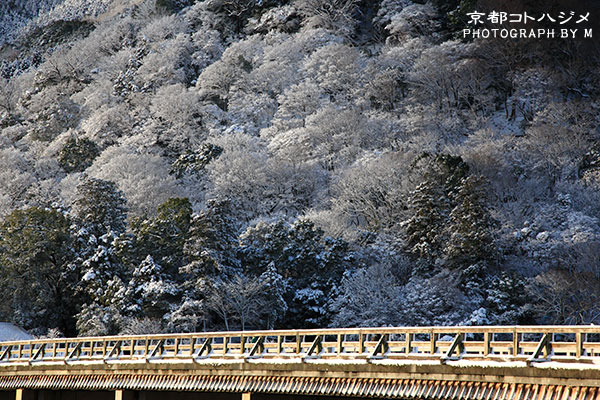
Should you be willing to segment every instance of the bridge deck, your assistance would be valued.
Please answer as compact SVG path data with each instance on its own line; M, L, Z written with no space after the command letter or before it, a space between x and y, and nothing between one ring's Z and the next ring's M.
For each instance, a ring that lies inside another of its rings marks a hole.
M441 398L489 399L530 398L550 399L559 398L600 398L600 326L505 326L501 327L436 327L258 331L50 339L0 343L0 389L139 390L160 390L264 393L434 399Z

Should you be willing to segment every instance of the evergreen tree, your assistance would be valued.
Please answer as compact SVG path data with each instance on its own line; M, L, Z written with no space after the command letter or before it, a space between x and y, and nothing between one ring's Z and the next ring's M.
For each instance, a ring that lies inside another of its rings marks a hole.
M80 172L91 166L94 160L100 153L98 146L92 141L86 138L79 138L70 137L67 141L59 153L58 158L58 163L67 173L76 172Z
M409 195L407 203L411 217L402 223L406 236L406 245L409 252L417 256L421 260L418 264L426 270L430 269L432 263L443 263L444 254L443 254L448 232L445 228L448 223L449 214L453 208L453 193L458 191L463 178L468 173L468 167L461 158L443 154L433 157L425 152L414 161L415 170L422 162L423 180Z
M78 252L77 257L72 264L72 269L80 271L80 280L77 286L77 293L84 303L80 312L76 315L77 321L77 330L80 335L103 335L118 334L120 325L124 287L123 279L126 279L126 271L117 254L118 238L114 232L110 231L97 238L82 227L75 235Z
M200 175L205 174L207 165L213 160L219 157L223 151L222 147L208 143L203 143L198 151L194 152L188 152L180 155L177 159L171 166L170 173L175 174L176 178L181 178L186 174L193 174Z
M256 276L272 268L285 279L287 290L284 297L286 301L288 311L282 322L285 326L291 327L326 326L331 316L327 310L328 297L335 291L344 271L350 267L353 257L346 242L342 240L325 237L323 231L315 227L311 221L299 220L290 226L281 220L272 224L260 223L240 236L240 258L245 271Z
M155 262L152 256L148 255L132 272L131 280L129 282L125 291L126 313L136 318L146 317L155 320L169 319L167 315L172 310L180 292L177 286L159 264Z
M57 328L66 335L74 335L74 322L72 318L77 306L74 294L74 287L76 283L76 274L70 267L73 257L72 240L69 229L70 222L64 214L58 210L33 207L23 210L17 210L8 215L0 225L0 298L3 317L39 334L43 334L47 329Z
M198 214L192 216L183 252L187 263L179 269L182 281L183 295L179 306L171 315L170 326L175 327L179 330L194 331L200 328L199 324L203 323L206 330L206 324L210 322L210 312L206 302L214 281L231 279L239 270L239 262L236 256L237 236L237 223L226 214L227 204L213 200L207 201L207 207Z
M86 336L102 336L119 334L124 323L124 311L126 304L125 297L125 286L122 280L118 276L114 276L102 285L93 285L99 287L97 291L93 293L93 299L91 302L84 304L79 312L76 316L77 320L76 325L79 335Z
M480 178L469 176L461 181L460 188L453 196L453 202L456 204L450 213L446 229L448 233L448 240L444 248L444 252L451 265L458 265L467 266L482 261L493 260L496 256L492 231L493 222L485 205L485 189Z
M137 217L133 219L131 225L133 236L129 254L124 254L130 265L138 265L149 255L164 268L166 273L175 279L180 269L185 263L184 247L190 226L192 212L191 204L187 198L171 198L157 207L157 216L152 218Z
M408 220L403 223L407 237L407 244L409 251L418 257L423 259L432 260L439 257L442 243L441 236L444 224L446 221L449 203L442 190L432 182L427 181L420 184L410 195L408 203L408 207L412 215Z
M108 232L113 232L119 234L125 231L127 213L126 202L124 195L113 182L103 180L89 177L84 177L77 187L77 196L73 205L73 213L80 226L85 228L90 234L98 237Z

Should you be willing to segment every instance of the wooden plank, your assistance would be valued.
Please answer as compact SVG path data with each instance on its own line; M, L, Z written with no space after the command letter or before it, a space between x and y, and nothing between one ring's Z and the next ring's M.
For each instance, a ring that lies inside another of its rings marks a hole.
M283 350L282 343L284 339L284 337L280 335L278 335L277 338L277 354L281 354Z
M147 359L148 357L149 351L149 347L150 339L147 337L145 337L144 340L143 357Z

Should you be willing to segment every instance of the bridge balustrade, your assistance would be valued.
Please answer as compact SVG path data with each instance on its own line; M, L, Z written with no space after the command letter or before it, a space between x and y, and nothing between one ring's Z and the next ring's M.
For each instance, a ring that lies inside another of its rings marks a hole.
M455 359L522 361L535 362L548 360L559 361L585 360L600 356L600 327L590 326L532 326L466 327L415 327L285 330L118 336L46 339L0 343L0 366L21 363L58 362L65 363L74 362L151 361L222 359L283 359L287 358L356 360L393 359L438 359L442 362Z

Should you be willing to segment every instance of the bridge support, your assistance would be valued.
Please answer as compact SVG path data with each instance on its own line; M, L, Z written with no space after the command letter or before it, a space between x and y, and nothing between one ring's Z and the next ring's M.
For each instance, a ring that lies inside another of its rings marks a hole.
M243 393L242 396L242 400L251 400L252 396L252 394L250 393Z
M116 390L115 392L115 396L114 400L134 400L134 392L130 391L120 390Z
M17 389L16 392L15 400L33 400L36 398L35 393L35 391L31 390L21 389Z

